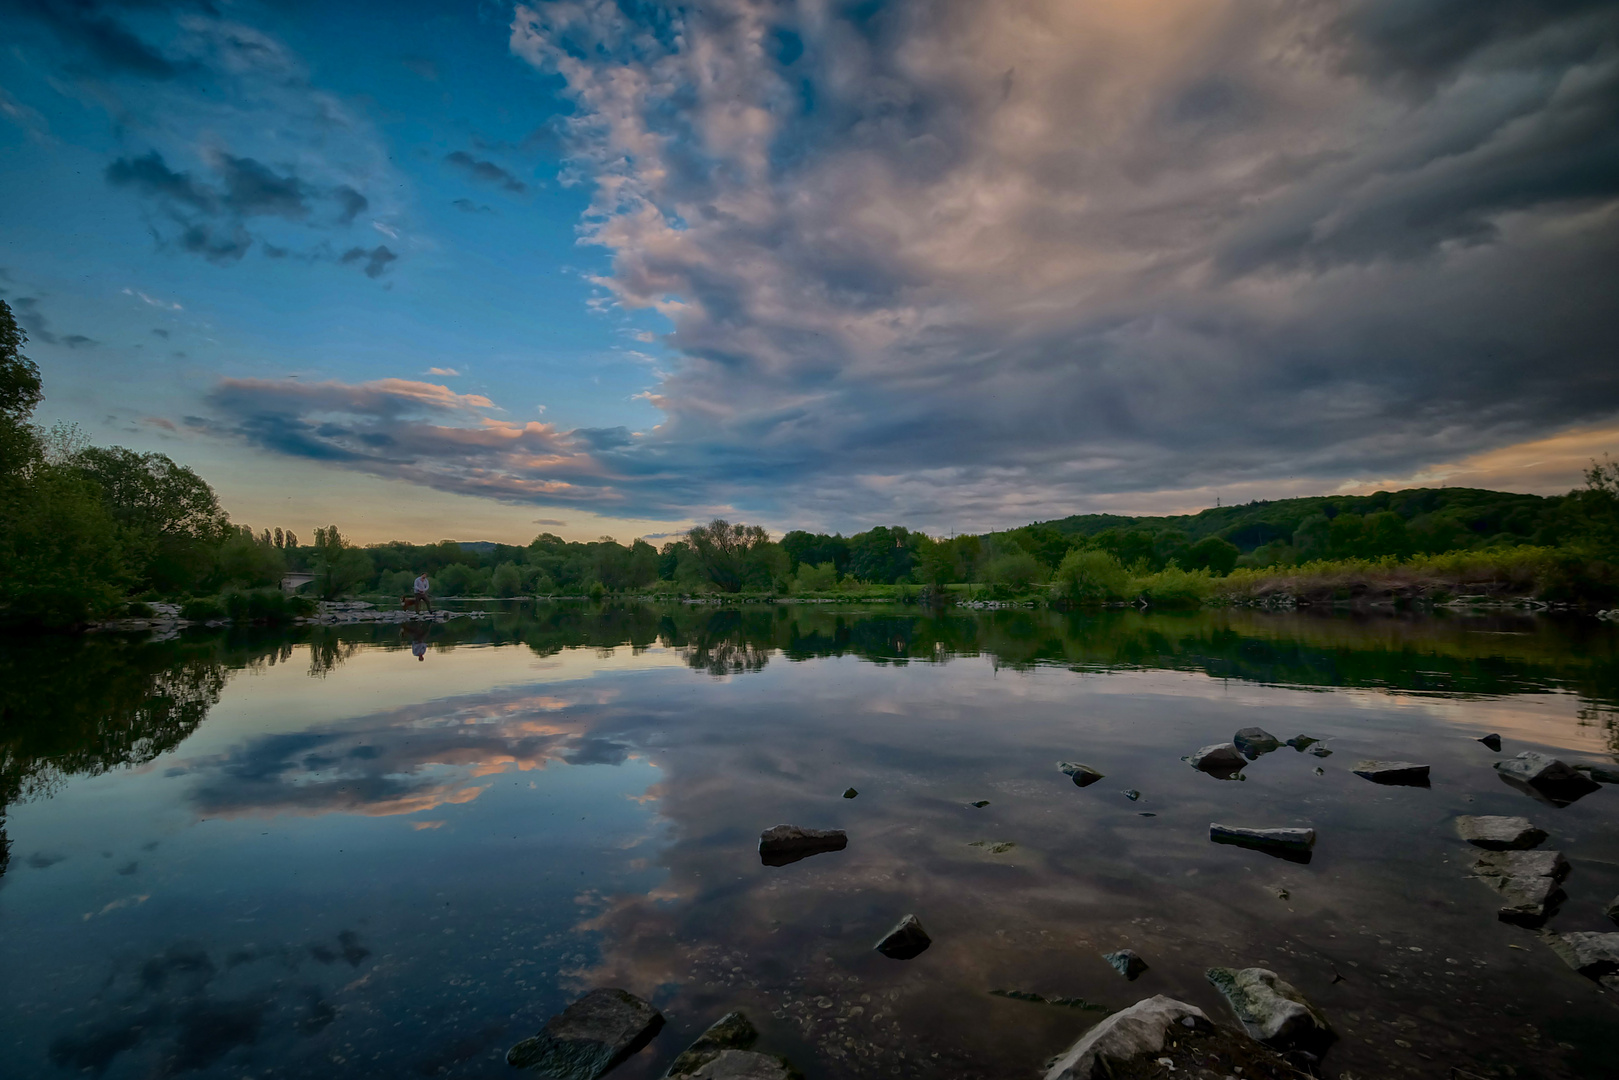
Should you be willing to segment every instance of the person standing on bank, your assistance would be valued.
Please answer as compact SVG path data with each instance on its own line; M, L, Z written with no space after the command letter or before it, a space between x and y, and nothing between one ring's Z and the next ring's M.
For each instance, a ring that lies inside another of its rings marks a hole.
M433 612L429 591L430 587L429 579L426 572L422 572L415 580L413 588L416 602L419 610L421 604L426 604L429 612Z

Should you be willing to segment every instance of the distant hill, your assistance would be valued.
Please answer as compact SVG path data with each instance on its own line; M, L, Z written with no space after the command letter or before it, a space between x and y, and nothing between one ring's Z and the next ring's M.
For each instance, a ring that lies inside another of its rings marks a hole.
M1068 535L1094 536L1107 530L1183 531L1192 542L1211 536L1225 539L1246 553L1273 541L1289 541L1305 520L1320 514L1332 519L1341 514L1368 515L1390 511L1419 527L1442 519L1482 538L1500 537L1523 543L1552 542L1553 516L1563 497L1548 497L1466 488L1418 488L1360 496L1324 496L1265 501L1206 509L1196 514L1172 516L1078 515L1037 523L1030 528L1051 528Z
M458 541L456 545L462 549L482 554L486 554L494 551L503 545L488 541Z

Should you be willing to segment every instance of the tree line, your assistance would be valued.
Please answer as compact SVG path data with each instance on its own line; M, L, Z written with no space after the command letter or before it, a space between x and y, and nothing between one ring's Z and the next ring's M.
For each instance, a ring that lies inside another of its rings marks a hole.
M28 422L43 394L38 369L21 351L27 339L0 300L0 623L72 626L166 599L185 602L190 617L282 618L308 610L308 601L285 596L279 586L292 571L312 576L308 591L319 597L407 594L418 574L427 573L438 596L596 596L637 592L823 594L880 586L913 586L938 592L967 583L1014 596L1047 587L1076 602L1119 597L1149 581L1167 597L1190 575L1221 578L1239 567L1289 566L1327 559L1384 559L1525 544L1556 548L1609 566L1619 560L1619 464L1593 464L1583 489L1553 498L1466 489L1429 489L1253 503L1178 517L1078 516L981 534L937 538L899 526L880 526L849 536L793 530L776 542L763 527L716 520L656 546L646 540L574 542L543 532L526 545L456 542L355 545L334 524L315 529L308 543L285 527L254 529L231 522L205 479L161 454L91 446L71 426L45 431Z

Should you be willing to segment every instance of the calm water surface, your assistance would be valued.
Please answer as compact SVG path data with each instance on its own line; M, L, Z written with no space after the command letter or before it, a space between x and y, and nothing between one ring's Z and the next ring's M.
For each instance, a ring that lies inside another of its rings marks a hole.
M1617 997L1567 969L1533 932L1501 924L1451 820L1462 814L1527 814L1573 865L1553 930L1613 930L1601 910L1619 891L1619 787L1557 809L1502 784L1477 736L1500 731L1507 753L1541 748L1576 763L1614 761L1619 633L1594 621L1246 614L1064 616L1040 612L933 615L909 609L514 607L509 613L433 628L422 660L396 627L131 640L12 640L0 662L0 786L10 863L0 880L0 1056L6 1076L385 1077L511 1076L503 1051L588 987L618 985L655 1002L670 1026L615 1077L651 1077L721 1012L740 1007L810 1077L1030 1077L1102 1014L992 996L996 989L1078 998L1112 1009L1164 992L1232 1020L1201 972L1209 965L1270 966L1307 993L1341 1033L1322 1070L1328 1076L1619 1076ZM1239 783L1194 773L1180 757L1249 725L1326 740L1328 758L1284 749L1259 758ZM1208 842L1208 823L1316 827L1320 840L1307 866ZM849 848L778 868L759 865L757 834L779 821L848 830ZM1432 788L1379 787L1349 771L1364 756L1432 763ZM918 914L936 943L915 961L888 961L871 944L906 912ZM1152 968L1128 984L1099 957L1133 947ZM1081 790L1055 768L1063 758L1094 765L1107 779Z

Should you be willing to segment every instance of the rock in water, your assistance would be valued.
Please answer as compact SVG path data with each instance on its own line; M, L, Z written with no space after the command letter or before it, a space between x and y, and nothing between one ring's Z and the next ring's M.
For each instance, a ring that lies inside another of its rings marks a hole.
M1619 896L1617 896L1606 906L1605 913L1610 920L1619 923Z
M1232 741L1236 748L1250 759L1254 759L1263 754L1271 752L1279 748L1281 743L1275 736L1258 727L1248 727L1240 730L1235 734Z
M1103 955L1103 959L1118 972L1132 982L1142 973L1148 969L1146 962L1131 949L1122 949L1117 951Z
M1540 925L1563 896L1558 883L1568 873L1568 865L1560 852L1545 851L1503 850L1481 855L1474 865L1474 873L1500 893L1504 902L1497 915L1501 921L1532 927Z
M539 1076L571 1080L594 1080L646 1046L662 1027L665 1018L650 1004L620 989L603 988L592 991L549 1019L537 1035L516 1044L507 1053L508 1064L530 1070Z
M970 804L972 807L981 809L990 805L989 800L979 800Z
M1593 780L1603 784L1619 784L1619 769L1606 766L1581 764L1573 767L1578 771L1587 775Z
M1593 979L1604 979L1605 983L1619 972L1619 933L1577 932L1564 934L1547 934L1548 940L1554 950L1576 971Z
M927 949L931 943L931 939L914 914L908 914L876 944L875 949L891 959L907 960L915 957Z
M666 1078L686 1077L720 1056L725 1050L748 1050L757 1040L758 1032L742 1012L733 1010L722 1017L712 1025L675 1059L666 1073Z
M1559 807L1565 806L1598 789L1600 785L1558 759L1533 751L1523 751L1513 758L1494 763L1503 781L1541 800Z
M1212 1028L1212 1024L1199 1008L1161 995L1141 1001L1098 1022L1054 1062L1043 1080L1097 1080L1111 1073L1110 1063L1120 1063L1162 1051L1169 1035L1183 1029Z
M1524 850L1536 847L1547 838L1547 833L1535 827L1525 818L1512 816L1461 816L1456 819L1457 830L1462 839L1479 847L1492 850Z
M1495 732L1475 740L1485 745L1493 751L1500 752L1502 745L1501 736Z
M1236 774L1247 764L1247 760L1233 743L1208 745L1198 750L1187 759L1194 768L1222 779L1226 779Z
M1301 734L1286 741L1286 745L1290 746L1298 752L1303 752L1320 740Z
M1075 785L1083 788L1103 778L1104 774L1085 764L1063 761L1058 763L1059 770L1071 777Z
M852 787L848 787L841 796L846 799L852 799L858 796L858 791Z
M1141 796L1140 791L1135 789L1126 789L1121 792L1126 798L1133 802L1138 801Z
M1430 766L1398 761L1362 760L1353 769L1355 774L1379 784L1395 786L1429 786L1429 778Z
M848 843L845 831L808 829L793 825L779 824L761 834L759 849L762 863L771 866L783 866L819 853L844 849Z
M691 1080L802 1080L802 1075L783 1058L768 1054L742 1050L729 1049L723 1051L690 1075Z
M1245 1030L1252 1037L1278 1049L1317 1052L1336 1037L1325 1019L1304 997L1301 992L1270 970L1256 967L1240 969L1214 967L1206 971L1206 977L1225 998Z
M1317 834L1310 828L1281 828L1255 829L1227 826L1216 823L1210 823L1210 840L1216 843L1235 845L1262 851L1271 855L1298 862L1309 862Z

